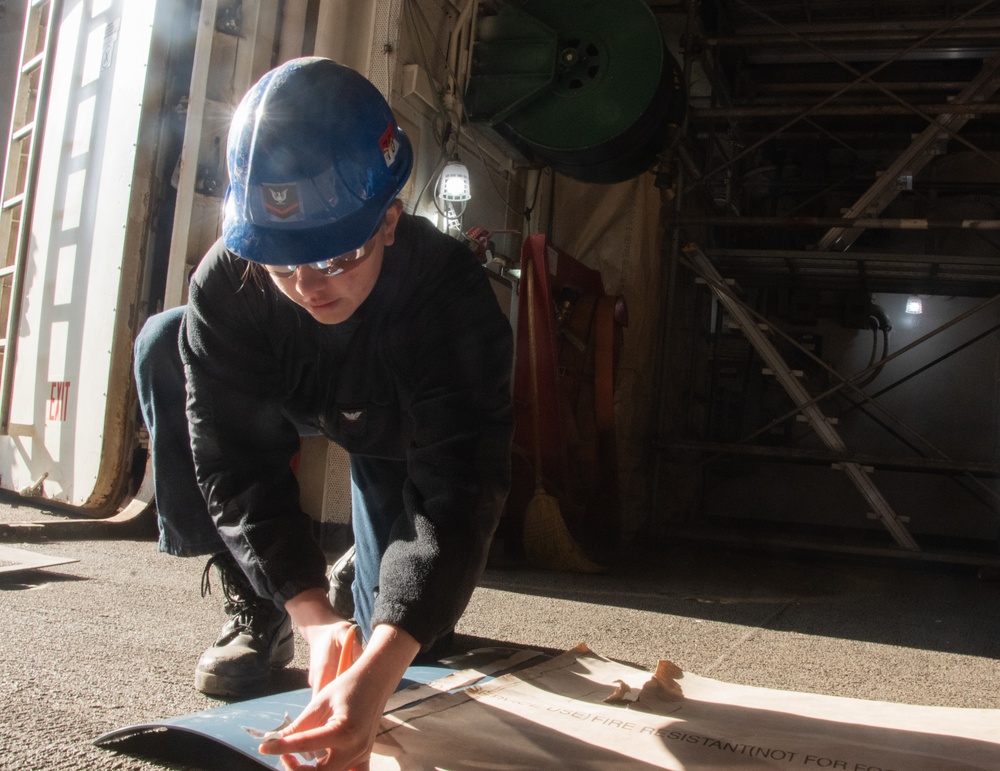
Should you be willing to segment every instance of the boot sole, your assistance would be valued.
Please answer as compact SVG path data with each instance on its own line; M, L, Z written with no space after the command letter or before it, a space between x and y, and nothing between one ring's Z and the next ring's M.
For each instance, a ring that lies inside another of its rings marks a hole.
M231 677L216 674L196 668L194 679L194 686L196 690L209 696L232 697L245 697L260 691L265 688L269 680L271 670L280 669L288 665L294 659L294 637L291 633L280 642L274 652L270 668L256 677Z

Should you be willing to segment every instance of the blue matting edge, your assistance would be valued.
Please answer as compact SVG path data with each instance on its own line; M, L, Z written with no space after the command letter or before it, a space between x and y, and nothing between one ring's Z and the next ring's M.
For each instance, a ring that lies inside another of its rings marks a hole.
M93 740L95 746L104 746L114 741L129 737L138 738L149 732L167 730L178 732L179 737L190 733L218 743L257 763L262 768L281 770L280 756L261 755L257 750L261 740L251 737L244 728L249 727L265 731L274 729L282 723L286 714L295 717L305 708L311 696L311 689L306 688L263 697L173 718L116 729ZM397 690L401 690L412 685L431 682L457 671L445 666L410 666Z

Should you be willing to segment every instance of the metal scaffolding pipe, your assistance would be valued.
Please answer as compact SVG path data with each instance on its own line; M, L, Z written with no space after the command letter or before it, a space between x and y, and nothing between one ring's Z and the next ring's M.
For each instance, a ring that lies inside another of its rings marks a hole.
M884 21L867 20L861 21L841 21L786 23L782 28L788 31L804 34L810 31L823 31L827 32L838 31L917 30L932 31L938 29L945 21L930 19L925 20L911 19L899 19L894 17L890 20ZM948 24L950 29L974 29L997 26L1000 21L995 14L990 16L967 16ZM773 29L773 23L746 23L734 29L734 34L761 34ZM981 10L991 3L987 2L978 6L976 10Z
M927 93L929 91L958 91L967 86L968 81L881 81L856 83L852 85L851 91L877 91L887 87L896 93L909 92ZM754 84L754 99L758 98L761 94L814 93L826 93L842 87L847 81L842 80L834 82L804 82L792 83L766 82Z
M694 118L698 120L767 117L784 117L798 115L803 109L801 105L765 105L749 107L690 107ZM914 110L907 106L896 104L865 105L861 104L842 105L831 104L821 108L809 110L812 116L835 117L859 116L914 115ZM940 115L955 114L971 116L1000 113L1000 104L983 102L960 104L918 104L919 108L927 113L935 113Z
M937 230L944 229L967 230L1000 230L1000 220L991 219L941 220L897 218L863 218L752 216L741 217L735 216L691 216L678 218L675 224L688 225L732 226L789 227L819 227L832 228L836 227L899 230Z
M827 398L846 388L861 399L864 404L854 403L855 407L863 409L868 406L879 412L889 421L909 433L922 445L933 452L942 460L950 460L947 454L900 420L878 403L875 396L869 394L855 383L861 379L934 337L1000 300L1000 295L994 295L939 326L930 332L904 346L863 370L845 378L829 365L776 326L770 326L771 331L789 343L802 354L826 371L839 382L824 392L811 398L740 440L737 444L746 444L803 411L805 406L818 405ZM729 286L715 279L710 274L700 271L697 264L689 259L688 264L711 286L720 300L724 296L729 298L751 317L762 323L767 323L766 318L734 295ZM963 473L976 485L994 498L1000 499L1000 494L985 485L964 468ZM708 266L713 265L704 254L698 250ZM687 250L685 254L691 254L694 250Z
M774 32L774 23L751 23L734 29L733 37L774 34L799 34L803 35L816 34L856 32L894 32L902 30L911 31L933 31L939 28L943 22L935 20L894 19L890 21L832 22L786 23L781 25L781 32ZM960 30L991 29L1000 26L1000 20L994 17L966 17L949 24L949 29Z
M841 453L816 449L743 444L732 442L656 440L654 446L657 451L665 451L683 456L710 454L708 458L699 458L696 462L711 461L723 455L736 455L753 456L793 462L809 462L823 464L854 462L882 469L902 471L921 471L944 474L965 473L990 478L1000 478L1000 463L990 462L954 460L947 458L917 458L882 456L855 452Z
M847 64L846 68L856 76L856 80L840 88L800 114L793 117L768 135L757 140L720 165L705 172L699 180L689 187L703 186L712 178L731 167L741 159L751 154L774 137L781 135L784 131L833 101L851 89L854 83L869 82L881 89L881 84L873 80L875 76L893 63L904 59L906 55L970 18L975 11L989 4L993 0L986 0L974 8L970 9L930 32L924 37L892 55L887 59L865 73L859 73ZM976 148L931 117L925 116L928 121L939 125L941 131L976 150ZM886 90L887 94L898 101L902 101L898 96ZM785 31L791 31L785 26Z
M939 254L891 252L860 252L820 251L805 249L753 249L718 247L705 249L706 254L715 261L730 259L742 260L763 259L768 260L820 262L826 263L839 261L893 263L905 266L915 263L931 263L941 266L976 266L995 269L1000 267L996 257L984 255Z
M811 30L800 31L800 35L816 43L865 43L870 42L883 44L888 41L911 42L925 35L927 30L935 27L929 27L923 30L896 30L874 31L868 30L819 32ZM739 47L755 45L765 46L802 44L795 34L782 33L768 34L739 34L731 36L707 38L703 41L705 45L715 47ZM1000 39L1000 28L994 20L991 27L972 29L964 28L954 36L963 40L984 40L995 41ZM946 41L951 38L941 38Z

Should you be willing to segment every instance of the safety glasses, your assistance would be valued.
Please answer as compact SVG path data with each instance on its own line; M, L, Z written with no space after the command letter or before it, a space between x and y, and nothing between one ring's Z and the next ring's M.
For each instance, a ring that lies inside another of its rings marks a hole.
M307 267L325 276L337 276L358 267L370 254L372 250L368 248L370 242L353 251L339 256L320 261L305 263L301 265L264 265L267 271L275 276L283 278L291 277L299 267Z

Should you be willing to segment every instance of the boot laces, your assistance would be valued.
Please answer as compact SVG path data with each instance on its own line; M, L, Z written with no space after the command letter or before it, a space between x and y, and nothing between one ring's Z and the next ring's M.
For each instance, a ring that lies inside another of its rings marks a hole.
M206 564L201 581L201 594L203 598L211 593L211 567L215 567L219 575L219 579L225 599L224 610L231 619L233 630L252 632L255 619L266 618L269 603L258 596L230 553L224 552L212 556Z

